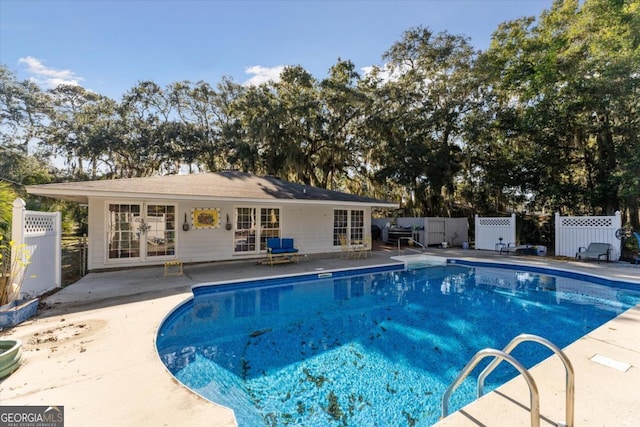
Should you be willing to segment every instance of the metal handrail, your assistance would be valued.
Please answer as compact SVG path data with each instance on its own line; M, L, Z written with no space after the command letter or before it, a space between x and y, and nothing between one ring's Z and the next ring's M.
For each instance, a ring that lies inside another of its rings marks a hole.
M448 415L448 403L450 396L455 390L476 366L480 361L487 357L491 356L495 357L498 362L505 360L517 369L524 378L528 385L530 393L531 419L531 427L540 427L540 414L539 395L537 386L532 376L526 368L512 356L500 350L487 348L477 352L446 390L442 400L442 419Z
M535 342L544 345L555 353L560 359L564 365L566 374L566 414L565 427L573 427L574 423L574 405L575 401L574 384L575 379L573 366L570 361L560 348L543 337L531 334L521 334L513 339L508 345L504 347L503 352L510 354L517 346L523 342ZM484 383L486 378L502 361L496 358L481 372L478 378L477 393L478 399L484 395Z
M410 237L400 236L397 241L398 247L398 255L402 254L401 253L401 241L402 239L406 239L408 242L408 244L414 244L419 246L422 247L423 251L426 250L426 247L420 243L414 240L414 239Z

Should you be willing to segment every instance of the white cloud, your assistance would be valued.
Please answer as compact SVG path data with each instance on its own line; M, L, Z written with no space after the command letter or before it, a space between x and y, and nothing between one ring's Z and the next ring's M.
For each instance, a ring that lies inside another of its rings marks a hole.
M370 76L375 72L373 71L377 72L377 75L380 81L385 82L389 80L390 74L386 67L386 65L383 69L378 66L369 66L365 67L360 68L363 72L365 77L368 77Z
M362 67L361 69L366 77L371 76L375 71L378 80L380 83L384 83L392 81L397 81L401 75L405 74L409 70L408 66L394 66L389 63L385 63L384 65L380 66L375 65L373 66Z
M45 88L54 88L62 84L69 85L79 85L83 78L76 76L74 72L70 70L57 70L46 66L42 60L30 56L26 57L20 58L18 62L27 66L27 71L32 74L31 80Z
M257 66L252 66L245 69L245 73L249 74L254 76L243 83L244 86L256 86L271 81L276 82L280 82L280 75L286 66L282 65L271 67L266 67L255 65Z

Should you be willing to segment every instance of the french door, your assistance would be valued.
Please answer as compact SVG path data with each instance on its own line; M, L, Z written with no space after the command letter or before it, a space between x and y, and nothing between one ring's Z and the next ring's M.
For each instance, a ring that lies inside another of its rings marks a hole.
M266 246L267 238L272 237L280 237L280 209L276 207L266 207L262 208L248 207L235 207L234 232L234 253L238 254L245 253L257 253L266 251Z
M173 258L176 254L176 205L170 205L146 203L109 203L107 213L107 256L109 260L135 259L146 260L160 258Z

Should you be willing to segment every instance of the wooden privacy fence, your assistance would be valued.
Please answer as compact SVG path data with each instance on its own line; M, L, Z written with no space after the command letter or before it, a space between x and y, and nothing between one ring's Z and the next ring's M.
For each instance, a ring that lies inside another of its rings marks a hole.
M516 217L513 213L510 217L480 217L475 214L475 249L486 250L499 250L502 245L507 245L510 243L516 243Z
M621 253L621 242L616 236L616 231L622 226L620 212L616 212L613 216L566 216L562 217L559 213L555 213L555 255L560 256L574 257L580 247L588 247L590 243L606 243L611 244L613 249L609 259L615 261L619 260Z
M12 231L12 239L15 245L25 245L26 253L30 254L29 264L23 272L24 278L21 292L24 296L35 297L61 285L61 214L57 212L39 212L26 210L24 200L17 198L13 204ZM18 255L14 250L11 257Z

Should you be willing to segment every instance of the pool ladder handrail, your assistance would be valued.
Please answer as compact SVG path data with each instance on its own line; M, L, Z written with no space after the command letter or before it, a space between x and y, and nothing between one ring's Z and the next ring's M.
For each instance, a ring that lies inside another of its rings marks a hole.
M562 425L568 427L573 427L574 423L575 387L575 380L574 369L569 359L560 348L545 338L531 334L521 334L513 339L503 350L505 353L509 354L520 344L524 342L535 342L545 346L556 354L563 364L565 369L565 421ZM481 372L478 378L477 395L479 399L484 394L484 383L487 376L500 364L500 360L495 359Z
M410 237L403 236L399 237L397 241L398 249L398 255L401 255L401 240L405 238L408 242L408 244L412 245L414 244L419 246L422 248L423 252L426 250L426 247L412 238Z
M467 364L447 389L443 395L442 404L442 414L441 419L445 418L448 414L448 403L450 396L455 390L476 366L481 361L487 357L492 356L501 361L506 360L519 371L524 378L528 385L530 393L531 419L531 427L540 427L540 419L539 396L537 386L532 376L526 368L512 356L500 350L490 348L486 348L477 352Z
M508 361L522 374L530 389L531 411L531 426L539 427L540 421L539 394L535 383L528 370L509 354L522 342L534 342L544 345L555 353L564 364L566 376L566 419L564 423L558 423L558 427L573 427L574 423L575 388L575 378L573 366L568 358L560 348L543 337L531 334L521 334L513 339L503 350L487 349L482 350L475 355L445 392L442 404L442 419L448 415L448 401L452 393L469 374L481 360L493 354L494 359L479 375L478 379L477 398L484 396L484 382L487 376L504 360Z

